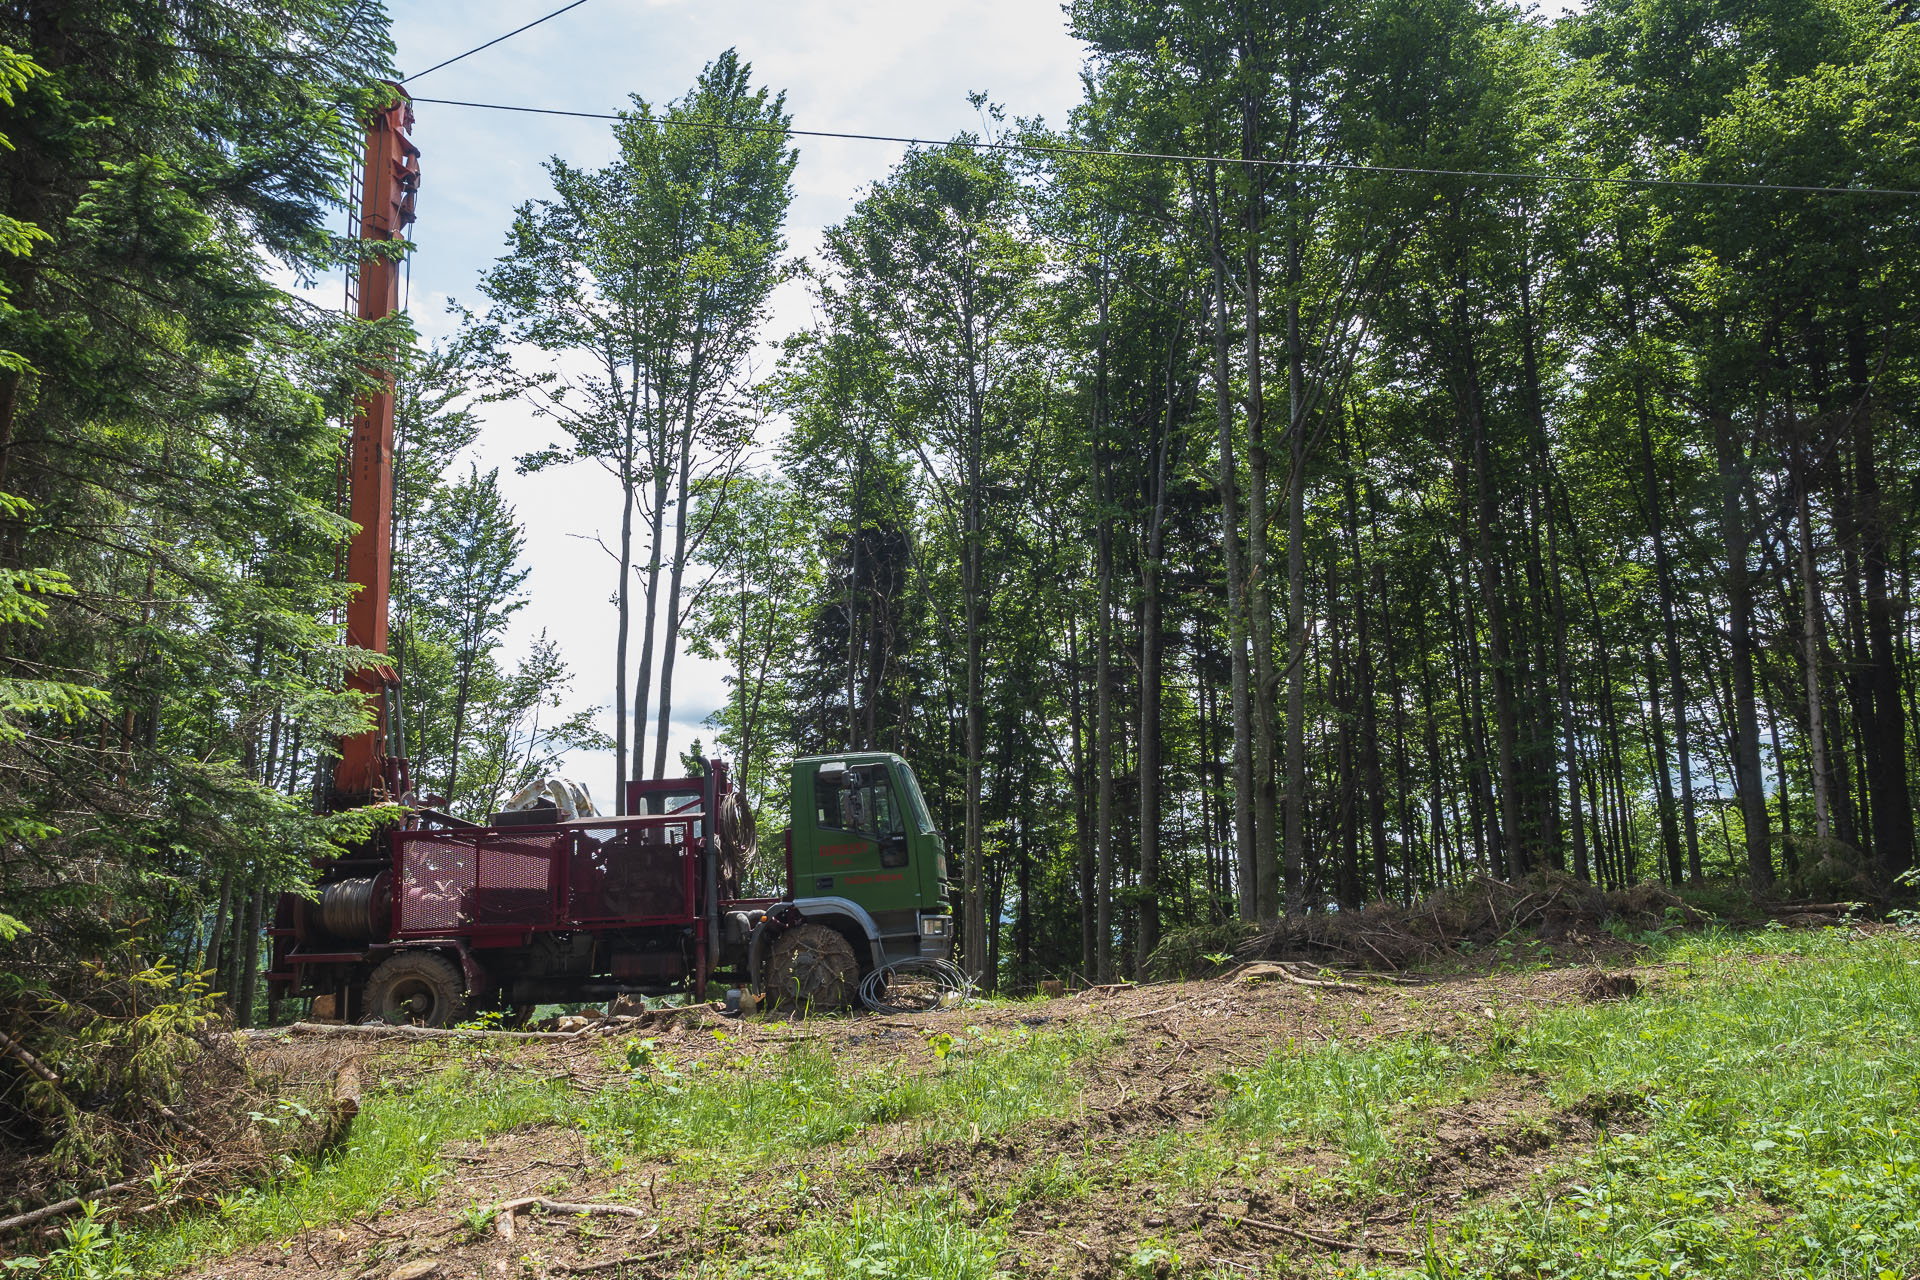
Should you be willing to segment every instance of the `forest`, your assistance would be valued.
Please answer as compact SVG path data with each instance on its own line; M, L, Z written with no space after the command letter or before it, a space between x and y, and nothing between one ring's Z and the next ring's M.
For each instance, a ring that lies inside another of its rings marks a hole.
M793 172L808 162L779 85L757 83L744 37L675 98L632 96L605 169L550 162L551 195L520 207L452 340L422 344L407 317L365 325L311 299L360 259L342 224L366 114L392 100L395 52L378 3L0 3L0 986L0 1003L74 987L73 958L132 953L150 974L206 973L243 1025L272 1017L259 976L270 904L385 812L316 813L316 778L366 709L341 684L368 656L343 646L341 448L352 395L380 368L400 387L393 641L413 776L455 813L481 815L576 752L613 760L618 779L666 775L677 657L717 658L734 673L707 739L773 816L792 756L874 747L912 762L956 857L963 961L990 990L1143 975L1169 935L1415 900L1480 878L1735 884L1753 894L1889 901L1914 871L1920 351L1920 30L1910 7L1843 0L1599 0L1557 19L1480 0L1072 0L1061 18L1088 51L1082 103L1059 121L976 95L977 130L909 150L804 257L787 242ZM531 602L520 512L472 457L492 407L512 400L550 430L519 467L597 466L617 480L607 605L565 620L617 632L614 671L568 671L552 638L513 653L507 627ZM801 280L816 322L790 336L764 332L774 289Z

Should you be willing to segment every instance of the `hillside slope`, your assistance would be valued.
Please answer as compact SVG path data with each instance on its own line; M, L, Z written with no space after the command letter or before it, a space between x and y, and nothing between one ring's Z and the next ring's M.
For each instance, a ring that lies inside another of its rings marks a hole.
M1211 981L1085 992L1054 1002L997 1003L921 1017L736 1023L693 1010L626 1035L559 1041L474 1040L393 1046L359 1037L290 1037L262 1048L280 1070L319 1076L357 1058L369 1092L351 1135L332 1157L271 1187L98 1246L93 1261L222 1277L813 1275L832 1276L1451 1274L1906 1275L1920 1259L1920 1177L1912 1137L1920 1062L1920 937L1886 929L1721 936L1677 942L1629 968L1539 970L1520 957L1490 973L1382 983L1258 967ZM496 1206L535 1196L588 1213Z

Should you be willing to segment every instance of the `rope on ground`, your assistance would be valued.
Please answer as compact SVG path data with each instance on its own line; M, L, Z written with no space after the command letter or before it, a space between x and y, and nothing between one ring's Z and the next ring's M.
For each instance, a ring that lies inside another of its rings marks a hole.
M972 981L959 966L946 959L916 956L874 969L861 984L860 1000L867 1009L884 1014L923 1013L965 1002L972 994Z

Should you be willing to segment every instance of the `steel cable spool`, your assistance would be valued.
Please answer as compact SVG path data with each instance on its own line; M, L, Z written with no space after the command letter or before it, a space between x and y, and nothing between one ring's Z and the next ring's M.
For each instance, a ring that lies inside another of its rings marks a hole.
M738 896L742 880L751 866L757 850L757 832L754 812L741 793L730 789L720 799L717 806L715 828L721 855L719 868L722 894L728 897Z
M320 903L320 922L325 931L337 938L350 941L361 941L373 938L379 931L378 924L381 913L387 909L379 876L338 881L323 888Z
M869 1010L887 1014L925 1013L963 1002L972 995L972 983L967 974L954 962L942 958L916 957L901 960L874 970L863 980L860 990L861 1003Z

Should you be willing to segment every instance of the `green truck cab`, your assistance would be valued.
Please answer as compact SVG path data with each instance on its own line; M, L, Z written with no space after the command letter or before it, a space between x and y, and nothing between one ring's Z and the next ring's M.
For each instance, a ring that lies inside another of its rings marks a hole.
M946 848L910 765L896 754L860 751L793 760L790 775L790 826L787 832L788 898L768 911L769 923L778 931L756 945L749 966L771 993L788 992L824 1003L845 1002L859 976L905 959L951 959L954 942Z

